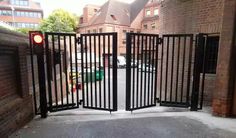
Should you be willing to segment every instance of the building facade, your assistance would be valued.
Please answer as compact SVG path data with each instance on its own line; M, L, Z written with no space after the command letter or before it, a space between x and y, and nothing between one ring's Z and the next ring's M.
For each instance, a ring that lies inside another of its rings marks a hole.
M31 0L4 0L0 2L0 21L4 22L16 28L37 28L40 22L43 17L43 11L39 3L35 2Z
M143 9L146 4L149 0L143 0L141 1L137 0L130 4L129 4L114 0L110 0L102 6L88 5L84 8L83 13L83 14L80 19L80 26L78 30L76 31L79 33L92 33L113 32L117 32L118 34L118 54L121 55L126 55L126 48L125 50L126 42L126 32L141 32L141 22L143 13Z
M157 33L159 28L158 27L159 15L159 11L161 3L159 1L155 0L150 0L152 1L149 1L146 5L143 10L141 25L141 32L144 33Z

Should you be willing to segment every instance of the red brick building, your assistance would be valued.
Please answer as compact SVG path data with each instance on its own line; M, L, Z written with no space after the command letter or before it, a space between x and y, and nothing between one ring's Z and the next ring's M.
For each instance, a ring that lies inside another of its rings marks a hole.
M126 55L125 50L126 52L126 32L140 32L141 30L141 22L143 13L143 9L146 4L149 0L137 0L130 4L115 0L110 0L101 6L89 5L88 4L85 8L84 6L83 14L80 19L80 25L78 31L80 33L91 33L112 32L118 32L118 54L121 55Z
M16 28L37 28L39 24L39 23L43 17L43 11L39 3L35 2L31 0L4 0L0 2L0 21L2 21Z

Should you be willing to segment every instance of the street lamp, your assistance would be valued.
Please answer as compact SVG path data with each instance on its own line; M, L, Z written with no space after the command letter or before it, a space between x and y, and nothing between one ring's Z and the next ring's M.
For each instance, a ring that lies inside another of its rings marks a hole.
M12 14L13 27L15 27L15 19L14 12L15 10L13 6L11 6Z

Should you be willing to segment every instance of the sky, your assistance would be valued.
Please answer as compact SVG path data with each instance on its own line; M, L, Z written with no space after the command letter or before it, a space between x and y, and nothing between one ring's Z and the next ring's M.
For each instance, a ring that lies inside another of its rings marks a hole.
M44 11L44 17L47 17L53 10L58 9L60 8L72 13L74 13L79 16L82 15L83 9L84 6L88 4L100 5L104 4L104 3L109 0L33 0L39 2L40 2L42 7ZM133 1L134 0L118 0L121 1L129 3Z

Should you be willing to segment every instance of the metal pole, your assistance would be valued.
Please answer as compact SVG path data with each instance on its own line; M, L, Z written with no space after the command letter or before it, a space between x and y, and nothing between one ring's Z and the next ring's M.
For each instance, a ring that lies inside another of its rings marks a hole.
M191 111L196 111L198 110L199 96L200 77L200 75L202 71L202 67L204 62L203 63L204 49L204 44L205 46L203 34L199 34L196 39L197 41L195 51L195 56L193 78L192 97L191 95Z
M13 6L11 6L12 14L13 25L12 23L13 27L15 27L15 19L14 12L15 10Z
M132 34L128 33L126 35L127 40L126 47L127 60L126 71L126 111L131 111L130 103L131 99L131 35Z
M40 113L42 118L46 118L47 116L48 109L47 108L47 104L46 87L46 81L45 74L44 57L44 47L43 43L37 44L36 43L34 39L33 40L33 47L35 50L37 56L38 70L39 89L40 99ZM42 35L41 32L33 32L36 36L36 34L38 35ZM30 36L34 37L34 35L30 35Z

